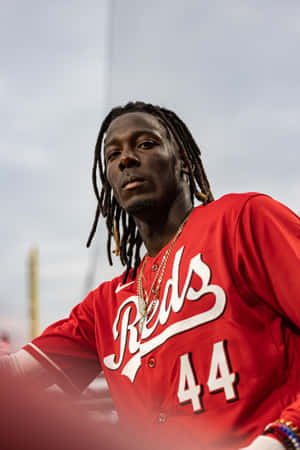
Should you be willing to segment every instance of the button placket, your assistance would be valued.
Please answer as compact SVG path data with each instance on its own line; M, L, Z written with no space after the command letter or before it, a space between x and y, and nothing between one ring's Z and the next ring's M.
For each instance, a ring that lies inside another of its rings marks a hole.
M155 272L157 271L159 267L157 263L154 263L152 266L152 271Z
M154 368L156 365L156 361L154 357L150 357L148 360L148 367L150 368Z
M163 412L160 412L158 416L158 422L162 424L166 422L167 420L167 414Z

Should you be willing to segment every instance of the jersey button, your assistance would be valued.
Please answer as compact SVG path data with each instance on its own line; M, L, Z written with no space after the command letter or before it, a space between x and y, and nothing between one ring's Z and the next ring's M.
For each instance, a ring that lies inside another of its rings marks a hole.
M152 271L155 272L157 271L159 266L157 265L159 264L154 263L152 266Z
M165 413L161 412L158 417L158 422L161 423L165 423L167 420L167 415Z
M149 368L154 368L156 364L156 361L154 357L150 357L148 360L148 364Z

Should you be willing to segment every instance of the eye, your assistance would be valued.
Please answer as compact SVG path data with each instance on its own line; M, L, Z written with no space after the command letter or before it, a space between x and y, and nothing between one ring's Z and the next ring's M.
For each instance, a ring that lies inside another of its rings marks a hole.
M138 143L138 148L145 149L145 150L153 148L156 144L157 145L155 141L151 140L143 140L142 142Z
M108 152L107 152L106 156L106 160L107 162L110 161L114 160L120 153L120 151L116 149L112 150Z

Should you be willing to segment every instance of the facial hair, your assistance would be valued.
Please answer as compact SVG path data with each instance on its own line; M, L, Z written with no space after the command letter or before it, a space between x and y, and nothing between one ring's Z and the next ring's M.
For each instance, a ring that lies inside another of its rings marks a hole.
M150 212L148 211L156 206L156 202L152 200L144 200L139 202L128 207L126 210L127 213L134 216L135 215L140 214L146 212Z

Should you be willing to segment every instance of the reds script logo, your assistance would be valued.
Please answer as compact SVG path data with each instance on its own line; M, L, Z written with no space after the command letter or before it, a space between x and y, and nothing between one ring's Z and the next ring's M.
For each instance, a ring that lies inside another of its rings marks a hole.
M209 266L202 261L201 253L195 256L190 260L188 272L181 294L179 291L179 280L180 266L183 253L185 247L181 247L177 252L175 256L172 271L172 277L167 280L161 301L155 305L149 304L149 309L150 313L144 324L141 340L148 339L154 332L158 324L164 325L168 322L171 312L177 313L181 311L185 301L201 301L201 298L207 294L213 294L215 298L215 303L210 309L185 319L180 320L165 327L163 331L159 334L145 342L139 341L137 326L140 318L140 314L138 310L138 298L136 295L128 297L120 306L116 318L113 325L113 336L115 341L119 340L120 350L119 357L115 354L108 355L104 359L104 363L106 367L112 370L118 370L122 365L125 353L126 345L133 356L128 361L123 368L121 374L126 375L133 383L141 364L141 358L148 354L153 350L161 345L173 336L215 320L223 314L226 304L226 296L224 291L220 286L216 285L210 284L211 272ZM202 281L201 289L197 291L189 286L194 272ZM134 320L130 322L133 315L135 315ZM169 301L167 306L167 300L169 296Z

